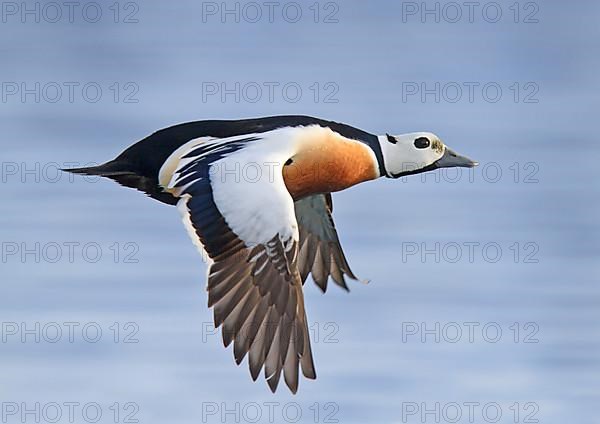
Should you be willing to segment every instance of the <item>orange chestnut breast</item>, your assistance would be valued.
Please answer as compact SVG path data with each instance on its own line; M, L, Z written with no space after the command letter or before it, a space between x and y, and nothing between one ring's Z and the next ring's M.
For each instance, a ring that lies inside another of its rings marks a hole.
M294 199L298 199L312 194L333 192L342 190L359 183L378 178L378 167L373 153L368 146L358 141L347 139L334 132L327 132L325 137L308 141L300 152L291 158L291 163L283 167L283 173L285 185Z

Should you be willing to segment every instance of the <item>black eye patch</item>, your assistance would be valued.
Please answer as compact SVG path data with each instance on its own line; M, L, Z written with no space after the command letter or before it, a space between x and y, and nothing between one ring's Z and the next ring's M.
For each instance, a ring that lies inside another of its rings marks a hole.
M414 142L415 147L419 148L420 149L426 148L430 146L430 141L428 138L424 137L418 137Z
M388 134L387 135L386 133L387 139L390 143L395 144L397 143L397 139L394 137Z

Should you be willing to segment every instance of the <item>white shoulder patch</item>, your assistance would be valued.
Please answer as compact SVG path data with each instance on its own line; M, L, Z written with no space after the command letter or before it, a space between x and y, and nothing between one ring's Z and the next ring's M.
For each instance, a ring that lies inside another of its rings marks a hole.
M198 145L214 140L214 137L201 137L192 140L184 144L174 151L167 159L160 168L158 177L159 185L165 189L165 191L169 191L170 189L169 185L176 170L181 167L181 158Z

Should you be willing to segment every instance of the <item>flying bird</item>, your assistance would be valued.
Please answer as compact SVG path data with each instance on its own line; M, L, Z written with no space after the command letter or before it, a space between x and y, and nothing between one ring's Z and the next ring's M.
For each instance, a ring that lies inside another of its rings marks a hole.
M247 355L252 378L256 381L262 369L270 389L275 393L281 374L292 393L297 393L300 368L305 378L316 379L302 287L309 274L320 289L325 293L329 279L347 291L346 277L357 280L343 252L332 217L332 193L381 177L396 178L446 167L474 167L477 163L452 151L434 134L427 132L375 135L347 125L306 116L276 116L255 119L233 120L209 120L185 123L157 131L123 151L117 158L99 166L64 170L72 173L107 177L125 186L134 188L163 203L177 206L188 234L201 253L208 255L208 305L213 308L215 327L221 327L225 346L233 345L234 358L238 366Z

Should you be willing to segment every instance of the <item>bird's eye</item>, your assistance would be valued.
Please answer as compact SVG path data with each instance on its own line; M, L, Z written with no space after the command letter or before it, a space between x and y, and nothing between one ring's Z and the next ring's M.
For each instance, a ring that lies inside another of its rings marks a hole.
M428 138L424 137L418 137L414 142L415 147L421 149L422 149L426 148L430 146L430 141Z
M397 139L393 136L389 134L386 134L388 142L393 143L391 144L395 144L397 143Z

